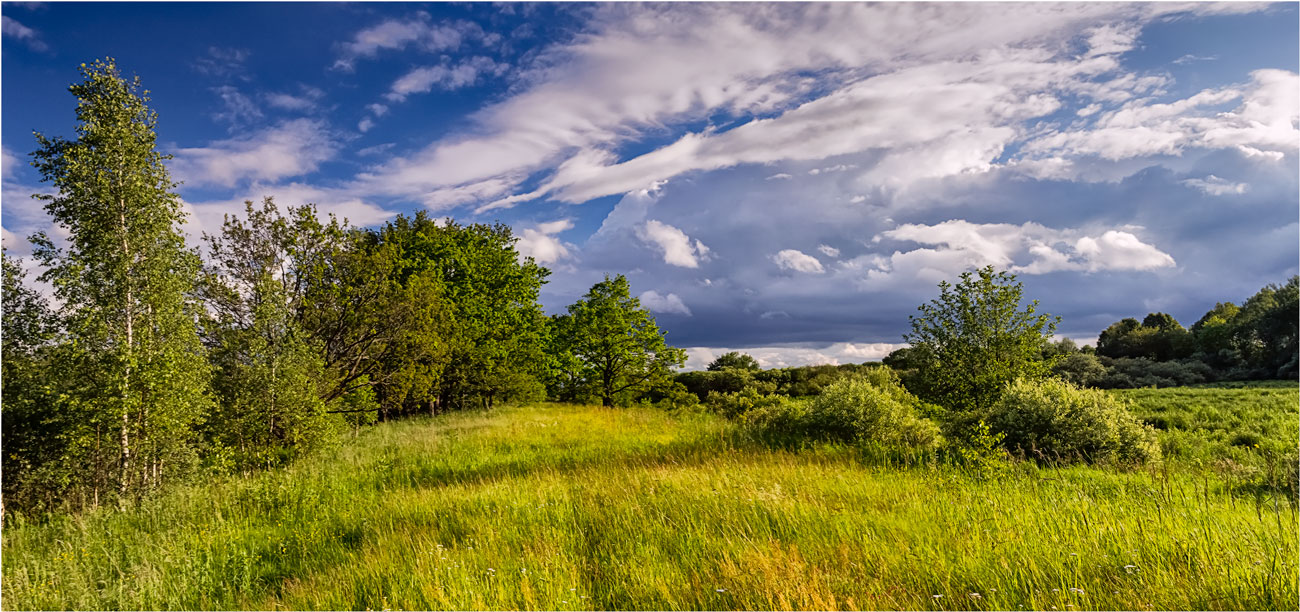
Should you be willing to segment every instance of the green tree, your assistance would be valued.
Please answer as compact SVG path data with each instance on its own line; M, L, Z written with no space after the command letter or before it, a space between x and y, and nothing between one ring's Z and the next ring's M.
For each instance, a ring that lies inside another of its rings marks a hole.
M1099 337L1097 348L1097 355L1114 358L1144 358L1156 361L1167 361L1189 357L1195 350L1195 339L1175 318L1166 313L1149 313L1140 324L1134 318L1126 318L1108 327Z
M567 309L574 322L571 329L574 355L585 364L586 377L605 406L621 404L654 388L670 382L673 370L685 362L686 356L683 350L668 346L652 315L630 293L629 283L623 275L612 278L607 277L593 286L583 298Z
M220 399L208 423L208 438L220 448L233 449L237 467L269 466L286 461L328 439L335 429L326 414L322 393L327 380L324 363L295 314L290 232L270 197L265 199L260 210L246 201L246 221L232 215L225 218L221 235L205 236L210 254L202 285L204 297L213 315L208 322L207 336L215 371L213 387Z
M76 472L75 466L66 460L68 451L68 433L74 429L67 409L59 403L56 383L59 379L52 371L51 360L58 331L57 321L43 297L25 284L25 274L20 261L3 254L3 329L0 333L0 378L3 382L3 400L0 404L0 426L3 430L3 493L5 506L11 510L51 510L64 495Z
M515 239L508 226L475 224L462 226L450 221L439 223L422 212L412 217L400 216L383 229L381 240L396 247L403 271L433 274L438 278L450 310L450 327L447 368L441 376L439 404L445 407L466 407L474 401L487 408L499 400L541 395L541 379L546 373L547 320L537 299L549 271L529 258L521 257L514 248Z
M53 284L73 348L60 371L78 379L76 398L89 408L84 427L99 437L111 437L115 456L97 452L95 463L113 463L117 476L116 488L122 501L132 492L150 489L193 463L192 429L210 407L206 361L196 328L197 307L190 299L199 270L199 256L185 248L181 227L185 215L164 162L168 157L156 151L156 115L148 106L148 92L141 90L139 79L125 80L111 58L80 67L84 80L68 88L78 98L76 139L48 138L37 132L38 148L33 165L57 193L35 196L45 201L45 209L68 233L66 250L42 234L34 237L38 256L47 269L42 278Z
M728 368L732 368L753 371L760 371L761 367L757 360L747 354L733 351L723 354L706 366L707 371L719 371Z
M907 359L918 368L913 384L923 399L960 413L981 411L996 402L1006 385L1015 379L1039 379L1050 375L1052 362L1043 356L1043 345L1054 331L1060 318L1038 313L1036 300L1021 308L1023 288L1013 275L988 266L974 273L964 272L956 286L941 281L939 298L919 307L920 315L910 317L912 331L904 336L912 348Z
M1233 341L1248 365L1253 371L1252 376L1262 378L1295 378L1300 355L1297 342L1297 328L1300 322L1300 277L1293 276L1283 285L1268 285L1244 302L1233 322Z
M1202 316L1190 329L1201 359L1209 365L1219 370L1228 370L1241 364L1241 356L1234 343L1234 321L1241 308L1230 302L1220 302Z

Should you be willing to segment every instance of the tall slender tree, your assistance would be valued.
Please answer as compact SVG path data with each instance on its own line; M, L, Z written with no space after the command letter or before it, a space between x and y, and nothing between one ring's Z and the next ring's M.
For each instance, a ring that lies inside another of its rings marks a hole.
M48 269L41 278L53 284L73 347L65 372L85 382L77 387L89 409L88 428L113 438L114 457L99 454L97 461L114 463L120 502L135 492L152 488L193 460L192 431L209 406L207 367L196 326L197 309L191 298L200 267L197 254L186 249L181 228L185 215L164 162L168 157L156 151L156 115L138 78L125 79L112 58L80 66L84 80L68 88L78 101L76 139L48 138L37 132L33 165L56 192L38 196L53 220L68 231L67 244L61 247L43 233L33 237L37 256Z

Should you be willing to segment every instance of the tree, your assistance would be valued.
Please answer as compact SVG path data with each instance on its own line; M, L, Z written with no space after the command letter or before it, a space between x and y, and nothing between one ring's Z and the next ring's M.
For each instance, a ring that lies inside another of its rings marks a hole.
M68 88L78 98L76 141L35 135L39 145L32 164L57 193L35 196L45 201L45 211L69 233L65 250L43 234L33 237L38 257L48 269L41 278L52 283L57 297L63 302L62 314L73 349L59 371L76 378L75 399L86 406L85 434L96 436L95 449L111 437L116 456L97 451L94 462L115 465L118 497L157 486L170 475L184 470L194 459L191 431L210 406L206 362L196 329L197 305L190 299L199 270L198 255L185 249L180 226L185 216L162 156L156 149L156 115L148 106L148 92L141 90L139 79L125 80L111 58L80 67L84 81Z
M25 274L20 261L3 254L3 330L0 334L0 378L3 382L3 400L0 404L0 424L3 428L3 495L5 506L11 510L50 510L64 494L76 473L76 466L67 460L69 432L74 429L68 410L58 400L57 376L53 374L51 364L58 331L57 321L44 298L25 284Z
M761 367L757 361L750 355L734 351L723 354L711 362L706 368L708 371L718 371L728 368L733 368L754 371L760 371Z
M1233 341L1255 376L1262 378L1294 378L1300 365L1300 349L1297 340L1297 329L1300 323L1300 277L1292 276L1284 285L1268 285L1244 302L1233 321Z
M919 307L920 315L910 317L912 331L904 336L913 349L906 357L918 367L914 383L921 398L960 413L973 413L987 408L996 402L1006 385L1015 379L1039 379L1049 376L1052 362L1043 356L1043 345L1055 330L1060 318L1038 313L1036 299L1021 309L1023 288L1013 275L988 266L977 271L977 276L965 271L956 286L941 281L939 298Z
M210 254L202 285L203 294L213 315L208 322L207 336L215 371L213 387L220 399L208 423L208 438L219 448L233 449L237 467L271 466L287 460L326 441L332 431L321 395L328 380L323 361L295 316L293 259L288 224L269 197L259 210L246 201L246 221L227 215L220 236L205 235Z
M683 364L686 358L684 350L668 346L652 315L641 306L638 299L631 297L629 283L623 275L596 283L583 298L567 309L574 322L571 326L573 353L585 365L586 377L605 406L609 407L671 381L672 371Z
M427 273L437 277L450 310L450 329L447 367L440 380L439 404L445 407L466 407L474 398L488 408L497 400L534 396L542 392L540 378L546 373L547 320L537 299L549 271L514 250L515 240L509 226L477 224L462 226L450 221L438 223L422 212L412 217L399 216L380 233L381 242L394 246L404 274Z
M1166 313L1149 313L1140 324L1134 318L1126 318L1108 327L1099 337L1097 348L1097 355L1114 358L1144 358L1156 361L1167 361L1186 358L1195 351L1195 341L1191 334L1172 316Z

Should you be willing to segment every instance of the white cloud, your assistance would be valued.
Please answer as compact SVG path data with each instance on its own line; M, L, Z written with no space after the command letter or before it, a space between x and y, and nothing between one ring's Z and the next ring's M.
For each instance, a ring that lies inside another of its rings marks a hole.
M220 79L231 79L248 80L248 75L245 63L251 54L247 49L233 48L225 48L213 46L208 49L207 54L197 59L193 64L193 68L202 74Z
M869 175L867 184L901 188L914 180L986 171L1010 144L1025 136L1023 122L1055 112L1063 96L1089 96L1120 100L1158 88L1167 78L1118 73L1119 55L1130 46L1138 25L1164 14L1221 10L1204 5L1140 4L957 4L937 13L925 4L831 4L600 6L585 31L569 43L545 49L517 92L475 114L474 124L411 155L374 169L361 178L381 189L415 193L498 178L543 174L542 188L527 194L512 193L492 204L491 209L546 195L574 202L627 191L687 172L785 160L817 160L837 154L879 150L890 173ZM764 117L724 131L706 130L627 161L612 152L650 132L721 112ZM391 38L410 42L429 24L409 30L397 28ZM1083 31L1085 55L1072 55ZM830 92L794 107L814 90Z
M669 293L666 295L660 295L657 291L649 290L642 293L639 297L642 306L653 313L678 314L688 316L692 315L691 311L683 302L679 296L673 293Z
M1190 97L1167 103L1156 103L1147 98L1133 100L1114 110L1098 113L1091 125L1078 129L1047 134L1026 144L1025 151L1040 156L1070 156L1093 155L1109 161L1154 155L1179 155L1189 148L1216 149L1237 149L1247 153L1276 158L1296 152L1300 137L1300 76L1290 71L1269 69L1252 71L1250 83L1238 86L1204 90ZM1235 110L1221 111L1222 105L1239 100Z
M15 154L6 147L0 147L0 179L5 180L9 180L14 177L16 169L21 162Z
M562 232L573 228L573 222L568 218L555 221L542 223L530 228L524 228L520 233L515 246L520 255L533 258L540 264L546 265L571 257L573 245L561 241L556 235Z
M265 96L267 105L283 110L304 112L314 110L317 105L317 100L324 96L324 92L315 88L304 88L303 94L299 95L284 93L270 93Z
M500 74L507 66L495 62L489 57L477 56L453 65L446 64L416 68L396 80L385 98L391 102L403 102L410 94L430 92L434 87L449 91L473 85L485 74Z
M224 85L211 89L220 99L222 103L222 110L212 115L215 120L229 123L233 126L251 122L263 117L262 111L252 99L240 92L238 88L228 85Z
M792 178L792 175L785 173L779 173L766 177L765 181L766 180L788 180Z
M1078 230L1055 230L1032 222L1021 225L1001 224L976 224L961 220L952 220L933 225L906 224L881 233L880 237L935 247L894 252L889 258L872 260L867 275L868 280L882 280L890 277L919 278L932 282L951 278L961 271L990 265L1013 272L1034 275L1061 271L1148 270L1175 266L1174 259L1154 246L1143 242L1129 231L1107 230L1098 236L1089 236Z
M207 147L181 148L174 151L173 173L190 185L215 185L233 187L246 180L273 181L314 172L321 163L332 158L337 151L337 145L323 122L303 118L282 122L274 127L232 139L212 142Z
M709 250L704 244L697 240L692 243L691 239L680 229L656 220L650 220L636 228L636 235L644 242L657 246L663 253L665 263L676 266L688 268L697 268L700 260L708 254Z
M836 258L839 257L840 253L839 249L825 244L818 245L818 250L825 255L832 258Z
M375 126L375 122L370 117L366 117L358 122L357 128L361 133L365 133Z
M359 31L352 40L341 45L342 51L341 56L334 64L335 69L352 72L358 59L376 57L380 51L402 50L410 45L427 52L437 52L457 49L467 40L484 38L484 31L474 23L462 21L433 23L428 13L420 12L412 20L388 20Z
M685 347L688 359L684 370L703 370L717 357L733 351L751 355L764 369L818 365L836 365L877 361L906 344L837 342L825 345L797 344L734 348L712 347Z
M382 117L387 113L389 109L386 105L377 103L367 104L366 109L372 113L375 117Z
M796 271L808 274L823 274L825 271L820 261L815 258L800 251L792 249L787 249L779 252L771 258L781 269Z
M1181 183L1187 186L1198 189L1207 194L1218 196L1234 194L1244 194L1249 190L1249 186L1245 183L1236 183L1216 176L1212 174L1202 178L1194 178L1181 181Z
M33 49L39 51L46 51L48 47L40 38L36 31L26 26L9 16L0 16L0 29L5 37L11 37L23 42Z

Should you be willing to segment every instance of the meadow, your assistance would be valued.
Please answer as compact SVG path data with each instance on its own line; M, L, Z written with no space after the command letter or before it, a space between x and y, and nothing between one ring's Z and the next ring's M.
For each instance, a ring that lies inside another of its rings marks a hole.
M1297 444L1297 388L1291 385L1123 391L1138 415L1161 426L1166 461L1139 469L1041 466L1023 461L996 473L923 460L899 464L842 444L777 449L752 440L736 423L705 413L541 404L395 421L364 430L353 440L282 469L176 486L128 512L100 510L36 521L10 513L3 530L3 597L8 609L894 609L1298 609L1296 498L1283 487L1245 486Z

